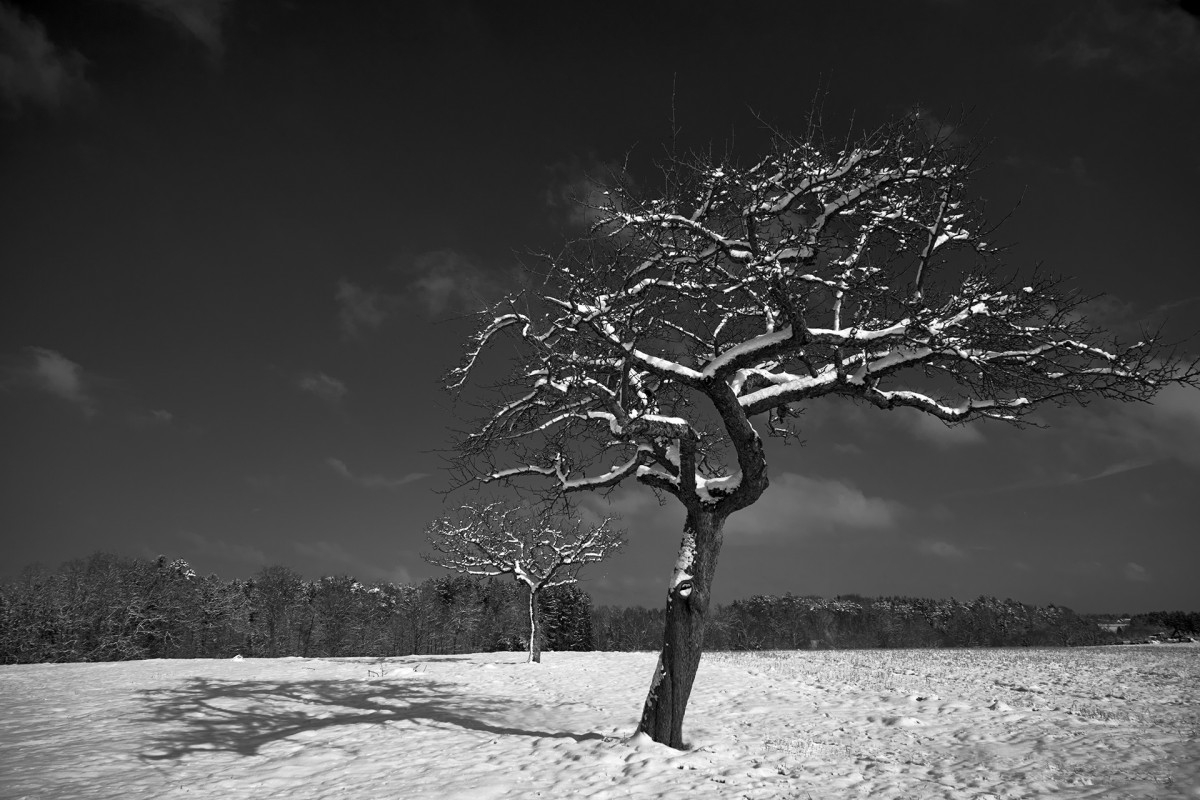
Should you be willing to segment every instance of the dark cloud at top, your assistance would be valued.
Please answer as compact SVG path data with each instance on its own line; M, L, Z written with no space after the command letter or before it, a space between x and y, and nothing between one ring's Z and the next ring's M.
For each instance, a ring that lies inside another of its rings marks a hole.
M1035 56L1042 61L1064 63L1078 69L1105 69L1130 78L1153 77L1179 69L1192 73L1200 67L1200 23L1194 3L1182 3L1169 0L1098 0L1077 8L1036 48Z
M0 114L14 118L30 105L55 112L93 95L95 89L88 76L89 60L75 48L57 41L55 33L37 13L37 9L24 11L7 0L0 0ZM105 0L108 4L132 6L150 16L168 23L178 34L201 44L214 64L220 62L224 52L223 24L233 0ZM100 10L92 8L88 12L103 14Z
M4 2L0 3L0 112L15 117L28 104L51 110L61 109L74 99L86 94L89 89L85 73L86 59L77 51L56 45L50 38L43 24L37 19Z
M170 23L178 32L199 42L207 49L212 59L219 61L225 49L222 33L222 23L232 0L109 0L134 5L151 15Z

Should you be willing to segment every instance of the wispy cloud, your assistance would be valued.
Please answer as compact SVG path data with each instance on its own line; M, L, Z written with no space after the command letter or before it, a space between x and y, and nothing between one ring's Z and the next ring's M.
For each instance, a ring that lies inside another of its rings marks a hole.
M1076 307L1072 313L1072 317L1106 329L1110 329L1135 324L1139 321L1139 310L1130 302L1113 294L1104 294L1092 298Z
M1012 492L1089 484L1166 462L1177 461L1194 468L1200 467L1200 391L1185 385L1167 385L1150 403L1097 402L1087 406L1048 410L1046 420L1050 430L1030 440L1031 444L1043 441L1048 449L1059 448L1059 453L1031 462L1024 477L1011 482L957 493L953 496L993 495ZM1063 465L1050 469L1042 467L1042 463Z
M300 375L296 383L297 387L302 391L310 394L331 405L338 405L347 393L348 389L342 381L320 372L311 372Z
M1158 459L1147 457L1138 457L1115 462L1098 470L1086 472L1077 472L1069 470L1062 470L1051 472L1042 472L1012 482L953 493L949 496L986 496L1033 490L1080 485L1125 473L1153 465Z
M1115 466L1129 465L1119 471L1137 468L1162 459L1176 459L1192 466L1200 466L1200 390L1180 385L1169 385L1160 392L1150 404L1126 403L1096 404L1070 414L1064 427L1078 439L1081 432L1090 440L1124 454ZM1110 468L1093 477L1102 477L1117 473Z
M1174 309L1200 301L1200 295L1195 295L1164 303L1158 306L1153 310L1152 315L1159 315L1174 310Z
M55 351L43 348L35 347L31 348L34 358L32 373L39 388L81 407L88 416L94 413L93 400L85 385L83 370L81 366Z
M841 530L882 531L893 529L909 509L900 502L868 495L848 481L812 477L786 472L772 477L769 489L756 503L730 516L725 528L726 544L759 544L795 540ZM641 531L681 531L684 519L683 508L673 498L660 505L657 498L642 486L619 487L608 496L588 495L580 499L581 511L585 524L595 524L606 516L619 516L622 526L634 533Z
M620 181L630 183L632 179L618 163L600 160L594 153L584 157L575 156L568 160L557 162L549 166L550 180L544 196L546 206L555 221L577 229L586 229L599 220L602 215L595 209L609 201L608 188Z
M131 412L127 417L129 424L136 428L159 428L172 425L175 421L175 415L164 409L147 409L149 410Z
M907 432L918 439L931 444L940 449L947 449L986 442L980 423L953 425L947 425L937 418L925 413L909 409L899 409L899 416L907 427Z
M19 386L48 394L74 405L88 418L97 414L97 404L90 387L91 379L86 374L82 366L56 351L40 347L29 347L25 356L4 368L4 386Z
M453 250L443 249L423 253L415 257L405 271L410 277L410 295L419 301L429 316L438 316L446 312L470 312L486 308L518 285L519 277L517 270L501 271L484 269L465 255Z
M377 290L367 290L346 279L340 279L335 297L339 307L339 324L344 339L358 339L366 332L379 329L395 307L396 298Z
M1094 473L1077 477L1072 476L1068 483L1082 483L1106 478L1150 466L1156 462L1151 458L1134 458L1112 464Z
M164 408L156 408L144 403L120 380L93 372L59 352L48 348L32 346L13 356L0 356L0 389L17 389L51 396L72 406L89 419L98 415L103 407L106 416L135 429L178 428L176 413ZM201 432L196 427L185 427L182 432L192 434Z
M120 0L120 2L137 6L147 13L171 24L179 33L196 40L206 48L214 61L219 60L223 54L224 47L221 27L231 0Z
M10 117L19 115L26 103L52 110L63 108L71 99L85 94L90 90L84 74L86 61L82 55L73 50L60 48L50 39L43 24L35 18L22 13L8 3L0 2L0 100L0 111Z
M987 442L984 431L989 425L983 421L975 421L965 424L947 425L938 418L915 409L901 408L885 413L867 405L846 402L840 398L836 400L823 399L806 405L800 421L801 431L835 428L845 439L832 445L839 453L858 454L864 452L859 442L875 441L881 435L894 431L925 445L931 445L940 450L945 450Z
M451 249L440 249L398 258L392 269L399 287L395 292L375 288L367 289L345 278L339 281L336 297L339 307L339 321L344 340L356 339L371 331L377 330L393 317L418 313L430 317L438 317L448 313L456 314L471 313L485 308L520 287L524 275L516 262L509 268L484 267L465 254Z
M943 559L950 560L959 560L964 559L968 556L962 549L951 543L939 540L923 539L916 544L917 548L920 552Z
M1151 576L1148 570L1143 566L1134 562L1129 562L1124 565L1122 572L1125 579L1132 582L1146 582L1151 580Z
M892 528L906 509L902 503L868 495L848 481L812 477L786 472L772 479L770 488L758 502L730 518L726 531L731 542L772 540L826 533L839 529L880 530Z
M27 104L51 110L61 109L73 101L91 95L92 88L86 77L87 59L76 50L58 45L50 37L43 22L36 17L0 0L0 116L17 117ZM135 6L150 15L168 22L181 34L200 43L206 49L213 63L220 61L224 50L222 26L232 0L111 0L115 3Z
M919 125L929 142L937 145L941 148L953 148L962 146L969 143L970 137L962 131L961 121L957 124L948 122L927 107L920 105L915 105L908 110L908 116Z
M392 490L416 481L429 477L429 473L413 472L397 478L389 478L381 475L373 474L358 475L352 472L342 460L330 457L326 460L326 464L338 474L347 480L369 489L379 489Z
M1082 4L1032 50L1033 60L1044 63L1063 63L1077 70L1104 70L1131 78L1152 77L1180 68L1193 70L1200 65L1200 23L1178 3L1137 0L1092 0Z

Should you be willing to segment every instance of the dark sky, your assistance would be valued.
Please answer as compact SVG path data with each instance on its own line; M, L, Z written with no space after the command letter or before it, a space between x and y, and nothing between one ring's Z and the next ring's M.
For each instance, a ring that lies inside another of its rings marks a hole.
M1020 203L1001 231L1014 272L1040 263L1107 297L1092 306L1093 316L1121 332L1152 319L1180 339L1199 329L1200 24L1179 2L856 2L580 4L332 2L265 0L0 0L0 573L102 551L187 558L199 572L246 578L266 564L285 563L303 572L411 582L439 572L421 561L424 526L444 510L442 458L454 420L438 377L456 363L469 328L461 314L513 287L519 256L579 233L580 215L568 198L625 155L642 181L671 131L672 97L682 147L730 147L749 159L766 138L761 121L796 130L822 88L829 130L863 129L915 110L958 140L990 141L976 189L997 221ZM760 593L1009 597L1096 612L1200 607L1200 391L1169 388L1154 406L1104 403L1039 415L1048 428L1019 431L996 423L951 430L913 413L824 404L807 410L803 446L772 450L772 486L759 504L731 518L715 587L718 602ZM622 513L632 546L584 576L597 603L661 605L683 516L633 485L592 506Z

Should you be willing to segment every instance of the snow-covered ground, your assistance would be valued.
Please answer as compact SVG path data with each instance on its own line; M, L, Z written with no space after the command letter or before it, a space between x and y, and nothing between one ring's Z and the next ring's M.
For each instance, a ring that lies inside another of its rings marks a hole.
M692 748L681 753L642 739L629 740L657 657L644 653L546 653L542 665L528 665L515 653L388 659L181 660L0 667L0 798L372 798L814 798L1200 798L1200 645L1060 650L862 651L705 655L684 727Z

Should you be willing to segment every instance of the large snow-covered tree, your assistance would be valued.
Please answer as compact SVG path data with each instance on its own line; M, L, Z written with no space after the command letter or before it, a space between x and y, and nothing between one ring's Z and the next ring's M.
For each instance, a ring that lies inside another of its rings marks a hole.
M681 748L683 717L700 658L710 591L727 517L757 501L769 485L764 435L793 435L798 409L816 397L837 398L886 410L906 406L953 425L986 418L1018 424L1039 405L1085 403L1094 397L1143 402L1172 381L1196 385L1197 367L1168 353L1152 333L1124 342L1089 323L1084 297L1048 275L1006 268L978 202L968 193L975 153L925 134L919 120L906 118L851 141L829 142L816 127L800 138L777 134L768 153L749 163L703 155L666 159L661 190L647 194L617 175L588 213L596 221L589 234L542 260L537 282L486 312L446 385L457 394L469 384L491 386L480 415L456 443L462 481L538 483L555 492L605 491L630 480L677 499L687 511L682 540L669 583L664 640L638 729L662 743ZM475 374L488 357L511 352L511 373L497 381Z
M624 545L623 533L614 527L611 517L589 527L565 514L553 515L540 514L529 508L494 502L464 504L453 513L436 519L427 527L427 540L433 551L423 556L430 563L466 574L492 577L510 574L527 589L529 632L528 661L541 661L538 607L539 597L544 590L575 583L582 566L602 561Z

